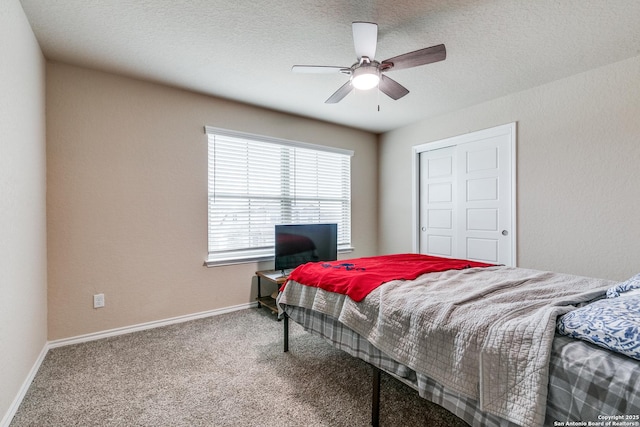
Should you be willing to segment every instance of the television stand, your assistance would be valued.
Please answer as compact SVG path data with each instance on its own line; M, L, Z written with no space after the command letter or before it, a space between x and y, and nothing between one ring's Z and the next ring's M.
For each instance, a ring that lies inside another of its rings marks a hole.
M283 283L287 280L287 276L283 275L281 270L273 271L275 270L266 270L262 271L256 271L258 292L257 300L258 304L258 308L265 307L271 310L271 312L277 315L278 311L275 298L270 295L263 296L262 293L261 284L262 280L275 285L278 290Z

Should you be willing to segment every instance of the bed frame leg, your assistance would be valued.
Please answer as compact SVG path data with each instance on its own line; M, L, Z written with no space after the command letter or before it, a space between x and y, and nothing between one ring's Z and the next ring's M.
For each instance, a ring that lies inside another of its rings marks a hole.
M380 393L381 370L375 366L371 365L373 369L372 399L372 406L371 425L374 427L379 427Z
M284 326L284 352L288 352L289 348L289 320L288 315L285 313L283 314L284 318L283 324Z

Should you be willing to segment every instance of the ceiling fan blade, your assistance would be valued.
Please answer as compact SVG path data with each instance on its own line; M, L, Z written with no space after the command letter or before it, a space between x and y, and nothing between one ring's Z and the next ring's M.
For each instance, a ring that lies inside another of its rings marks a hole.
M388 77L383 74L380 81L378 86L380 91L381 91L392 99L397 100L409 93L409 90L394 80Z
M446 57L446 49L444 43L404 54L382 61L381 67L384 71L388 71L409 68L427 64L444 60Z
M316 73L333 74L343 72L341 73L350 74L350 67L326 66L300 65L294 65L291 69L292 72L301 73Z
M374 59L376 50L378 27L376 23L362 22L353 22L352 24L353 38L355 50L358 60L364 56L368 57L372 62Z
M338 103L340 101L346 96L353 90L353 88L351 84L351 81L348 81L342 86L333 94L325 101L325 103L330 104Z

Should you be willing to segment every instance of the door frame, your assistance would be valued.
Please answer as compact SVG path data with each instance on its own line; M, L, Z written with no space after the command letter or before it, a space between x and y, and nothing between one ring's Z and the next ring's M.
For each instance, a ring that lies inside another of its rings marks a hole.
M516 193L516 122L506 124L497 126L490 128L472 132L418 145L412 147L412 242L413 252L419 253L420 213L420 153L430 151L475 141L481 139L508 134L510 140L511 148L511 168L510 172L511 178L511 228L510 232L511 246L511 257L513 262L513 266L517 266L517 221L516 208L517 204Z

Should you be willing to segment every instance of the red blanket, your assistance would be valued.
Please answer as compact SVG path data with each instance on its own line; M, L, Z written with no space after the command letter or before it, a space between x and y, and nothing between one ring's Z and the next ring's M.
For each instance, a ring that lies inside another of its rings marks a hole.
M287 280L292 280L304 285L318 287L328 291L347 295L354 301L359 302L373 290L382 284L394 280L412 280L425 273L464 269L474 267L486 267L494 265L466 260L436 257L419 254L396 254L326 262L306 263L293 270ZM286 282L282 288L286 287Z

